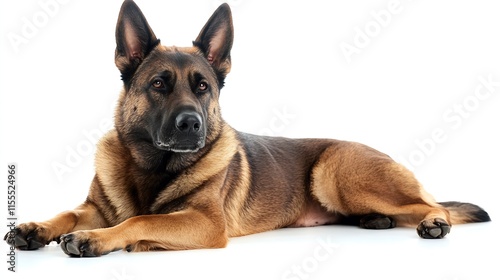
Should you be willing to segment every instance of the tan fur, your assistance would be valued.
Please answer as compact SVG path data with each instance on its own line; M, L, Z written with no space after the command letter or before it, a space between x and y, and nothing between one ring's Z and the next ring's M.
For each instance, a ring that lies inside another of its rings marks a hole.
M389 157L373 149L358 143L340 142L328 148L321 156L319 165L314 168L312 176L313 180L312 191L315 196L329 211L335 212L345 215L360 215L374 213L381 213L395 217L398 224L415 226L429 214L429 218L441 217L451 224L448 213L434 201L431 197L423 196L424 192L412 173L401 165L395 162Z

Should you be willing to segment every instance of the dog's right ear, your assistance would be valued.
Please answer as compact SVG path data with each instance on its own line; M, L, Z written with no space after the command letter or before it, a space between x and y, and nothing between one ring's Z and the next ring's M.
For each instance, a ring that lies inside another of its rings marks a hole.
M122 74L122 78L125 82L130 79L139 65L153 48L160 43L156 37L143 14L133 0L125 0L122 5L118 19L116 29L116 39L115 64Z

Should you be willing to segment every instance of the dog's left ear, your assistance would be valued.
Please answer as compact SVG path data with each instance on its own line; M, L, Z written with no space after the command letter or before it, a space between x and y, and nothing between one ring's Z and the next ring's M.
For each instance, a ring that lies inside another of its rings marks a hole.
M230 49L231 51L233 40L233 26L231 12L229 5L226 3L220 5L207 22L199 34L197 38L193 43L193 45L199 48L204 54L206 58L215 70L219 79L219 83L222 87L225 76L229 73L231 66Z

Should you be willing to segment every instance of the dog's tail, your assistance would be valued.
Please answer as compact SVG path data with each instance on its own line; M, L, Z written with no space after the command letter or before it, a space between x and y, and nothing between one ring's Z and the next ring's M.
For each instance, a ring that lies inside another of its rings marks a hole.
M465 203L452 201L450 202L440 202L439 204L445 207L449 211L451 219L451 224L463 224L468 223L487 222L491 220L487 212L480 207L476 205L469 203Z

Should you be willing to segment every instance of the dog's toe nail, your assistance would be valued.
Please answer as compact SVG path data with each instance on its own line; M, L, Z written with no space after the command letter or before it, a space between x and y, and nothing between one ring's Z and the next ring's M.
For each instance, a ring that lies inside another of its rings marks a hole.
M80 256L81 254L79 248L74 244L70 242L65 244L66 247L65 247L68 253L75 256Z
M433 228L428 230L428 234L431 235L431 236L436 238L437 237L441 234L442 230L441 232L441 228Z
M27 249L29 250L33 250L38 249L45 246L46 245L37 240L33 239L30 240L30 241Z
M28 243L25 238L21 237L23 236L16 235L14 239L14 243L16 247L21 248L28 246Z

